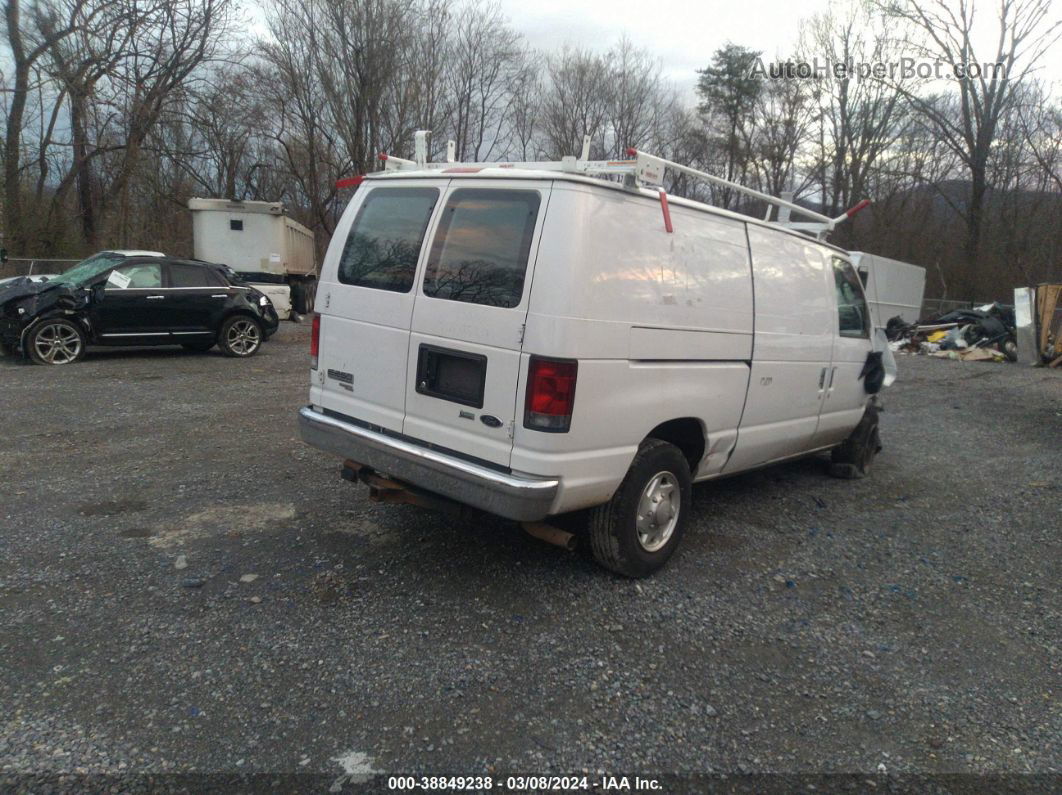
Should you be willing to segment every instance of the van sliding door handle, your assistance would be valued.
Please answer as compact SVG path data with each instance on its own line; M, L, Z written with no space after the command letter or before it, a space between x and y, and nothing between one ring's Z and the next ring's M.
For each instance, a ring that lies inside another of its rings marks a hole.
M832 390L837 367L832 367L830 370L830 376L829 380L828 389Z
M818 388L821 390L824 388L825 383L826 373L828 368L822 368L820 372L820 376Z

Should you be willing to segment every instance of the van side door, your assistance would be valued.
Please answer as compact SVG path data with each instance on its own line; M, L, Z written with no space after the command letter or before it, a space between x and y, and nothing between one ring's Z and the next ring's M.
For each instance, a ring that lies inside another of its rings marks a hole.
M831 363L825 385L824 399L813 446L818 447L840 443L861 420L868 398L860 373L872 348L871 337L872 322L861 280L850 262L838 255L832 255L830 259L831 287L834 320Z
M748 223L748 237L752 264L754 303L754 341L750 379L735 450L723 471L736 472L811 449L825 390L825 379L828 374L835 321L827 291L827 263L823 248L800 236Z
M516 421L522 342L538 240L546 212L550 183L546 181L462 178L451 181L431 237L414 307L406 369L406 411L403 432L408 437L495 465L509 467L511 457L513 425Z

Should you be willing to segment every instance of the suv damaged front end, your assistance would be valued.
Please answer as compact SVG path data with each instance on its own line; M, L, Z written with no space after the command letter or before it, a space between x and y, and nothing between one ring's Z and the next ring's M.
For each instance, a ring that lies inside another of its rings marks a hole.
M24 279L4 286L0 293L0 343L4 351L17 352L22 350L25 333L34 322L42 317L54 315L75 316L80 325L87 328L82 312L87 305L89 298L88 291L61 283L46 282L42 283Z

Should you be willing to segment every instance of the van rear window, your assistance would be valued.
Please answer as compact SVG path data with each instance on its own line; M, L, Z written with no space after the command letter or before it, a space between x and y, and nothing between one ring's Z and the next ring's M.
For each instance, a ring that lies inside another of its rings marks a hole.
M453 192L446 205L432 246L424 279L424 293L432 297L500 307L516 307L521 301L531 242L540 202L539 192L492 189L461 189Z
M419 253L431 214L439 195L439 190L426 188L374 188L359 210L346 241L339 265L338 274L339 281L345 284L406 293L412 288Z

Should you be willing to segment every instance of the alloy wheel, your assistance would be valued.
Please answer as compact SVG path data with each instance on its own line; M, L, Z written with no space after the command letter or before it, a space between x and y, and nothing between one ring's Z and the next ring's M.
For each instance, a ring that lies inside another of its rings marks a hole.
M80 355L82 348L82 339L76 330L64 323L52 323L45 325L34 334L33 344L35 351L40 359L49 364L66 364L75 361Z
M255 352L261 343L261 335L258 327L253 321L241 319L231 324L226 335L226 341L230 350L238 356L248 356Z

